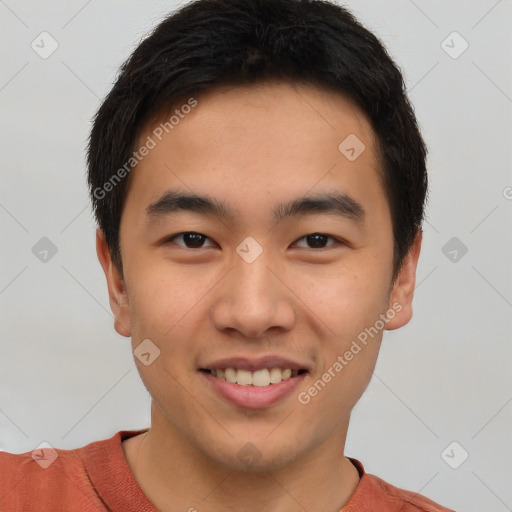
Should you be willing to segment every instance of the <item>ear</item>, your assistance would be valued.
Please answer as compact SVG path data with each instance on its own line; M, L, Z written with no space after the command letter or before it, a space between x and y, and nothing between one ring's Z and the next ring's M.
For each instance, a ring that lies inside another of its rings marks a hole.
M404 260L391 292L388 306L396 312L395 316L386 323L386 330L392 330L397 329L405 325L411 320L413 312L412 307L412 302L416 279L416 270L421 248L422 236L421 228L417 233L414 242Z
M131 331L129 310L128 299L122 274L112 260L111 254L105 238L104 232L98 228L96 232L96 250L99 261L105 274L108 288L110 306L114 316L114 329L121 335L127 337L131 337Z

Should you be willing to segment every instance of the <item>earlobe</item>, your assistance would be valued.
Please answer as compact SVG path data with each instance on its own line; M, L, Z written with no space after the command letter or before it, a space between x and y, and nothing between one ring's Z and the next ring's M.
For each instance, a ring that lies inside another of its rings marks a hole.
M416 271L421 248L422 236L421 228L417 233L416 237L408 253L404 259L402 266L394 283L390 296L389 303L389 307L394 309L397 313L386 325L386 330L392 330L397 329L405 325L411 320L413 312L412 309L412 303L416 280Z
M96 248L97 256L105 274L108 289L110 306L114 316L114 329L121 335L127 337L131 336L130 318L128 298L123 277L121 272L113 262L109 248L102 230L99 227L96 232Z

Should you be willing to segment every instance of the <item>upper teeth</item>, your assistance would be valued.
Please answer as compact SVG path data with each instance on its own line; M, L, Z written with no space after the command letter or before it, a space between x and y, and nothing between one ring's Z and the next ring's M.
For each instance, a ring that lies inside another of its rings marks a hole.
M255 371L251 371L243 369L225 368L227 369L215 369L209 370L213 375L228 382L246 386L251 385L259 387L267 386L270 384L276 384L298 374L298 370L284 369L279 368L263 369Z

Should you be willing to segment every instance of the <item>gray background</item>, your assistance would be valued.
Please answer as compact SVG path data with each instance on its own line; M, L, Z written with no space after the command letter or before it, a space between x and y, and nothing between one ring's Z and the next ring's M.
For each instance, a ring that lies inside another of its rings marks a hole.
M368 471L400 487L416 491L459 511L512 511L512 356L511 332L512 284L511 65L511 1L408 1L357 1L345 2L359 18L382 38L402 69L428 145L431 195L418 274L414 320L402 330L386 333L372 383L354 411L345 453L361 460ZM145 428L149 425L149 396L138 376L128 340L115 334L103 275L95 256L94 229L85 182L84 150L92 116L113 82L118 67L150 28L178 4L171 1L0 1L1 66L0 93L2 157L0 192L1 259L0 276L0 449L13 452L31 451L43 440L58 448L74 448L113 435L117 430ZM43 59L30 45L45 30L59 43L55 53ZM58 250L41 261L31 250L43 236L51 240ZM470 46L460 56L465 40Z

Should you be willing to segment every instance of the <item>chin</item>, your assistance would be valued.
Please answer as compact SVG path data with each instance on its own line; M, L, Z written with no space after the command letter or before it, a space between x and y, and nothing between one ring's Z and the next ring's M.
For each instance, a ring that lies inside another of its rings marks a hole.
M289 446L285 445L284 440L277 438L272 442L264 438L269 435L266 433L257 440L251 440L250 436L246 436L245 440L240 439L231 441L228 446L218 446L214 454L208 449L208 454L214 463L221 465L232 471L254 473L260 473L278 470L288 466L296 460L304 449L304 442L298 442L290 443L291 438L288 435Z

